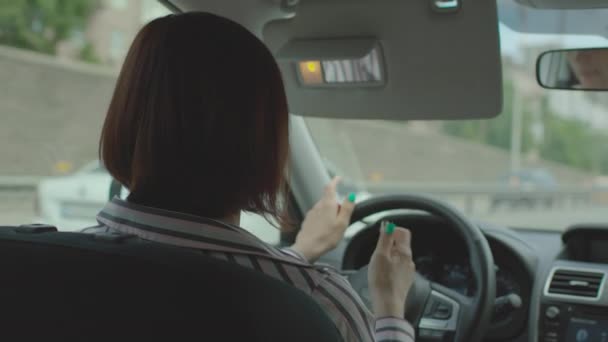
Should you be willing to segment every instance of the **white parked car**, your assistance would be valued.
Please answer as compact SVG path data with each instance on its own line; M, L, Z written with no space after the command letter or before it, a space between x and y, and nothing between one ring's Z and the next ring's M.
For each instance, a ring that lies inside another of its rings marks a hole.
M105 169L98 161L89 163L73 174L65 176L51 177L40 181L37 189L35 205L38 217L36 221L53 225L63 231L76 231L96 224L96 215L109 198L109 191L112 179Z

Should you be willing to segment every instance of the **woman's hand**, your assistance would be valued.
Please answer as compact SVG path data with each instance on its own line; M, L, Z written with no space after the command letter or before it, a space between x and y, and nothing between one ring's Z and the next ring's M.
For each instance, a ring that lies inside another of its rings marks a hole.
M379 239L375 250L370 261L368 271L368 280L373 309L377 318L390 316L404 318L405 304L409 290L413 283L415 275L415 265L412 259L412 253L410 243L411 239L411 235L409 230L397 227L394 224L383 221L381 226Z
M291 248L303 255L309 262L313 263L321 256L327 252L335 248L344 236L345 231L349 224L352 213L354 208L355 194L351 193L340 206L337 202L336 187L340 180L337 176L325 188L323 196L307 214L302 224L301 229L296 238L296 242Z

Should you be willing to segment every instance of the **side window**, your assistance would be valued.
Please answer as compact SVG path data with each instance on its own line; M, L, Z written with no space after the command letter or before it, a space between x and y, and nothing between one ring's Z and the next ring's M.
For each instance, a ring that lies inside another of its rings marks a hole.
M122 60L126 54L127 48L127 43L125 37L125 33L121 30L114 30L111 32L110 45L110 50L109 55L112 60Z
M247 230L265 242L270 244L277 245L280 241L280 231L267 221L263 216L255 214L243 212L241 214L241 221L240 226Z
M104 116L123 58L134 36L145 23L157 17L171 13L160 2L148 0L57 0L52 7L44 1L5 1L0 8L1 25L0 34L0 79L4 81L0 83L0 161L0 215L3 224L16 225L42 221L56 226L61 230L77 230L96 224L95 217L107 200L111 178L97 161L99 135Z
M52 224L65 231L75 231L96 224L95 216L108 200L111 177L97 160L98 139L105 112L118 75L119 68L136 33L145 23L170 12L160 2L149 0L102 0L99 7L89 0L57 0L73 3L78 6L27 6L16 0L0 6L0 17L16 14L14 25L0 31L0 79L11 81L0 83L0 111L2 118L0 129L0 191L0 215L3 224L16 225L35 222ZM242 226L269 243L278 243L280 233L263 218L255 214L242 213ZM50 17L62 17L66 19L60 24L43 20ZM59 37L50 36L58 32L65 32Z
M125 10L128 6L128 0L110 0L108 1L111 8L117 10Z

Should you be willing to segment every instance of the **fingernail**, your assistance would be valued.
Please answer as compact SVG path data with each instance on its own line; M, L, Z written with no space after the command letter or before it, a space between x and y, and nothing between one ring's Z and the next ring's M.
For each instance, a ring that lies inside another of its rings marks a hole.
M385 231L387 235L391 235L394 231L395 227L395 224L391 222L389 222L386 226Z
M353 192L351 192L348 196L348 200L353 203L355 202L356 198L356 194Z

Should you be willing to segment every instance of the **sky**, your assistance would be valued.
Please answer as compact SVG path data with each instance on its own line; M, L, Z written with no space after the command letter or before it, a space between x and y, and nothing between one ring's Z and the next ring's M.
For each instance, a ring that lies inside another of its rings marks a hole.
M580 11L568 11L564 14L558 11L543 11L531 9L518 5L513 1L498 1L500 22L499 27L502 55L507 56L516 62L523 63L535 63L534 60L524 60L524 51L523 46L537 46L541 47L550 45L567 48L608 47L608 28L607 24L608 10ZM593 126L608 129L608 108L601 105L591 103L588 98L582 92L570 91L546 90L550 102L555 112L564 117L574 118L587 122ZM571 34L533 33L524 33L523 31L546 32L556 31L567 32ZM535 66L530 66L529 70L533 70Z
M515 0L499 0L497 4L500 23L499 27L503 54L516 58L521 58L520 44L524 43L534 45L544 45L548 43L560 44L566 48L608 46L608 26L606 25L608 16L608 9L578 10L558 10L536 9L520 5ZM563 34L546 34L558 31ZM535 33L521 33L523 32L537 32Z
M513 30L504 24L500 22L499 27L502 54L512 57L520 62L523 55L521 45L545 45L551 43L558 44L566 48L601 47L608 47L608 41L605 37L592 35L579 35L569 34L569 35L521 33Z

